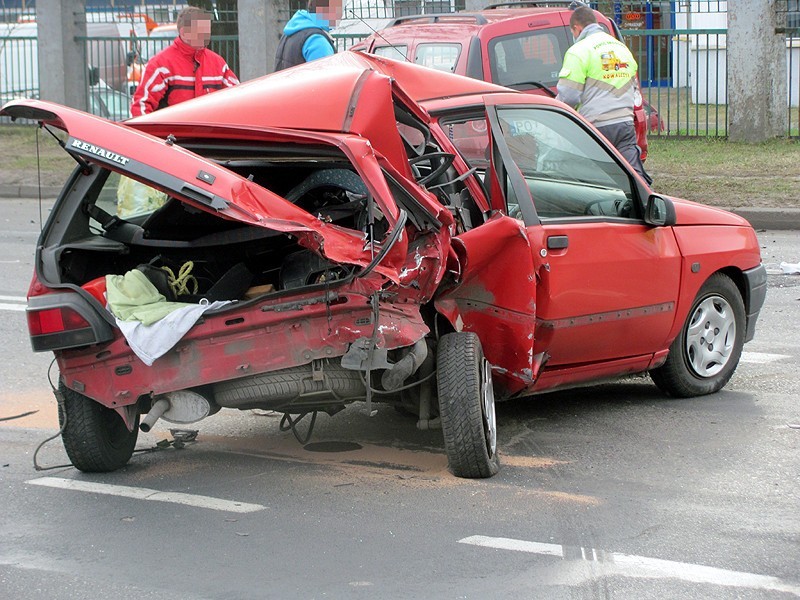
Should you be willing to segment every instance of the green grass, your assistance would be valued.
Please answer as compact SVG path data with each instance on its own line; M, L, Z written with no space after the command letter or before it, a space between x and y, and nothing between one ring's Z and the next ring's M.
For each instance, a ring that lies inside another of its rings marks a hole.
M674 139L662 137L650 137L649 156L646 167L654 179L654 188L659 192L705 203L730 208L750 206L775 208L780 207L800 208L800 173L797 167L800 162L800 142L778 139L760 144L735 143L714 138Z
M647 88L642 91L645 98L652 108L658 111L660 118L663 123L665 130L657 135L680 136L685 135L706 137L721 136L727 136L727 106L723 104L696 104L692 102L691 90L687 88Z
M41 171L41 184L45 186L62 185L76 164L60 147L50 134L43 130L33 126L2 124L0 128L0 162L3 166L0 183L5 184L15 184L36 185L38 180L38 172ZM63 133L59 137L64 138Z

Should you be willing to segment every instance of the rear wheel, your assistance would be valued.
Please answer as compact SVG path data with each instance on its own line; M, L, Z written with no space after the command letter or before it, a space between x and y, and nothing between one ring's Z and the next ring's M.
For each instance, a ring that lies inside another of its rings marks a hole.
M681 332L670 347L669 354L665 364L649 373L658 387L672 396L689 397L714 393L723 388L731 378L738 364L743 349L746 322L744 305L740 291L729 277L720 272L710 277L700 290Z
M439 341L437 355L437 378L439 407L445 447L450 468L455 476L469 478L486 478L498 473L499 461L497 451L497 429L495 413L495 402L490 365L483 355L480 341L474 333L453 333L443 336Z
M62 433L62 440L68 456L75 467L84 472L107 472L116 470L126 465L132 455L137 441L139 420L138 414L133 429L129 431L122 418L117 412L104 406L85 396L66 387L61 383L58 388L64 397L63 410L59 407L59 422L63 426L66 418L66 426Z

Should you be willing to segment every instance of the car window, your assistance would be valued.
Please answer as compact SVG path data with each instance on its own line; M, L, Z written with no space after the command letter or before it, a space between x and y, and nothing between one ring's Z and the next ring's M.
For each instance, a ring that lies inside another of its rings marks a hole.
M453 43L446 44L442 43L426 43L417 45L414 62L417 64L447 72L454 72L461 50L461 44Z
M474 167L481 171L485 170L489 164L489 139L487 123L484 115L479 117L445 121L441 124L450 140L470 167Z
M408 48L407 45L399 44L397 45L375 47L372 52L373 54L393 59L407 61Z
M107 93L102 96L103 101L105 104L111 119L117 121L130 118L130 98L126 95L115 90L111 90L110 93Z
M600 143L575 121L559 111L536 108L499 108L497 113L503 139L517 168L521 173L530 191L538 216L543 219L585 216L589 215L634 218L638 216L634 203L633 188L630 175ZM509 192L508 203L508 214L513 215L518 211L517 201Z
M554 27L494 38L489 44L488 48L492 81L501 85L525 89L532 86L525 86L529 82L536 82L551 87L556 85L564 54L572 42L565 27Z
M96 198L95 205L106 213L124 219L136 219L150 214L165 204L168 198L167 194L135 180L115 172L109 172ZM98 229L100 224L96 223Z

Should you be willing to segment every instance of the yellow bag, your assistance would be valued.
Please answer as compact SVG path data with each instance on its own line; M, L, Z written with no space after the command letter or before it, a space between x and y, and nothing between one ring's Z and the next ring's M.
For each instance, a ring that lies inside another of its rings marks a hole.
M168 197L166 193L158 191L147 185L132 179L121 175L116 194L117 198L117 215L121 218L126 219L153 212L166 203Z

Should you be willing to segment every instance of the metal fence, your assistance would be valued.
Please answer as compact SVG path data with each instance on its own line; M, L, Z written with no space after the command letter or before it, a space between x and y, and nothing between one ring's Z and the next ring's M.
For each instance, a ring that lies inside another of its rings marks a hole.
M632 48L638 64L643 95L647 103L648 112L652 112L650 120L650 135L706 137L722 137L727 135L727 93L726 80L725 29L666 29L642 31L634 30L623 31L624 40ZM653 52L655 47L666 51Z
M139 78L133 76L138 68L140 74L147 60L172 43L174 36L154 38L131 36L127 38L86 36L78 39L84 42L84 54L90 73L88 81L88 112L114 120L122 120L130 117L131 101ZM238 36L213 36L209 47L225 58L235 73L238 69Z
M787 61L789 104L789 137L800 137L800 0L786 0L778 5L780 23L784 23L784 31L787 42Z
M727 135L728 100L727 79L727 2L715 0L696 0L683 2L627 2L599 3L613 6L597 7L611 15L620 26L624 38L636 57L645 98L659 117L651 119L651 135L706 137L722 137ZM788 104L789 108L787 137L798 137L800 82L798 67L800 63L800 0L778 0L775 5L778 24L785 24L776 31L786 36Z
M728 105L726 45L727 41L727 2L719 0L680 0L676 1L600 2L590 3L618 23L624 38L636 56L644 95L650 115L650 134L657 136L723 137L727 135ZM175 38L175 28L154 28L157 23L172 23L184 0L166 0L157 6L117 1L115 10L101 9L101 0L87 0L87 36L83 38L87 68L94 68L88 91L88 110L114 119L125 118L131 95L129 69L137 58L144 61ZM12 9L0 9L0 103L17 96L35 97L39 94L35 13L35 2L29 0ZM464 10L464 0L346 0L343 20L333 35L339 51L347 50L394 17L412 14ZM780 32L786 36L789 118L788 137L800 137L800 0L778 0L775 4ZM218 0L211 47L223 56L234 71L239 72L239 43L236 26L235 0ZM306 0L292 0L281 20L288 20L294 10L305 7Z
M87 93L89 112L114 120L129 118L131 101L146 61L171 44L177 35L175 21L181 9L187 5L186 0L171 0L150 4L116 1L113 10L98 0L94 2L88 1L86 8L87 36L79 39L84 44L84 55L90 70ZM222 56L235 73L239 73L239 36L235 0L218 0L212 15L212 36L209 48Z

